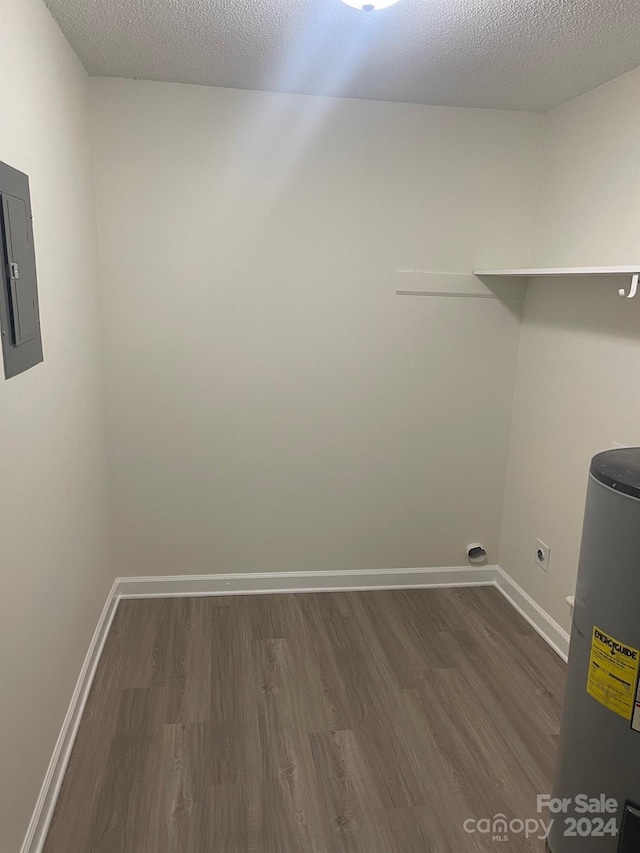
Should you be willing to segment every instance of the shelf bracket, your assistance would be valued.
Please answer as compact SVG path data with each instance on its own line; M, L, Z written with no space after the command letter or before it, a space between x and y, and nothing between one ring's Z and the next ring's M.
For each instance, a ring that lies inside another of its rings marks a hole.
M625 292L624 288L620 288L618 292L621 297L629 298L630 299L635 297L638 291L639 282L640 278L640 273L635 273L632 278L629 294Z

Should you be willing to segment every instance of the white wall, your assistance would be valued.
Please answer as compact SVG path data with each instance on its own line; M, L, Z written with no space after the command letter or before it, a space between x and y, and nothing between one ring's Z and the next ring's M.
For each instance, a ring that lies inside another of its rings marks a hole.
M18 852L80 668L114 573L109 559L102 345L100 323L95 212L87 105L87 76L40 0L0 0L0 160L30 174L45 363L9 381L0 381L0 852Z
M500 558L501 565L556 619L569 628L570 612L563 599L574 592L589 462L594 453L611 447L613 441L640 446L640 300L622 300L617 294L620 281L574 279L533 282L529 287L524 312L511 437ZM532 256L533 266L640 264L640 158L637 151L640 128L640 70L630 73L551 112L546 118ZM553 548L548 576L535 565L533 557L536 536Z
M519 321L506 304L493 300L395 297L395 271L402 268L465 272L490 261L521 262L528 254L541 119L533 115L282 95L96 78L91 83L107 364L107 388L119 573L129 574L359 568L463 564L468 541L481 540L496 559Z

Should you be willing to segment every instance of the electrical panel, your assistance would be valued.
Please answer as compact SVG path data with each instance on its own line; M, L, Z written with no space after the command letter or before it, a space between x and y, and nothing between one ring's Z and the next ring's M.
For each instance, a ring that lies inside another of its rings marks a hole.
M3 285L0 289L0 322L5 378L11 378L43 361L39 312L33 230L28 176L0 162L0 259L3 275Z

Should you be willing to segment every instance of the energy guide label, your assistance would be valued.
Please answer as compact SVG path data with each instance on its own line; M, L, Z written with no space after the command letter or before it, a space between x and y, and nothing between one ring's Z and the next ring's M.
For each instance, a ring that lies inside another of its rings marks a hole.
M592 640L587 685L587 693L607 708L617 714L632 722L632 726L640 732L640 711L633 712L638 701L636 691L640 661L640 651L621 642L594 626Z

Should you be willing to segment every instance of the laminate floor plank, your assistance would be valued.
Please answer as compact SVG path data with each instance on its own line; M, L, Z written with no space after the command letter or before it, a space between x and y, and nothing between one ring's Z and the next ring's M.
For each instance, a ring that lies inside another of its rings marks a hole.
M411 706L414 713L406 711L406 718L413 721L414 731L420 731L418 720L431 727L431 733L454 769L460 790L464 791L466 799L474 814L481 813L498 800L501 804L501 810L528 817L531 809L535 810L537 789L530 779L532 772L529 765L534 759L522 745L514 747L509 739L513 734L505 721L487 714L481 701L469 700L468 680L465 673L455 670L433 672L430 685L411 691Z
M495 589L475 588L124 600L119 603L91 689L44 848L44 853L476 853L496 848L489 835L464 831L465 821L507 815L507 819L536 817L536 794L550 792L565 678L565 665ZM507 841L511 853L543 853L545 842L515 834Z
M460 693L459 701L464 704L464 720L474 720L475 732L480 732L483 736L478 742L478 748L487 751L487 760L493 755L493 761L503 766L503 779L508 780L513 774L515 768L520 768L515 778L529 781L541 793L554 768L543 766L545 751L543 747L548 741L548 733L536 723L535 716L530 714L523 718L504 697L504 691L510 691L514 674L507 668L500 670L502 674L502 692L496 685L490 664L484 668L480 667L476 659L471 659L459 652L457 672L461 674L464 682L464 691ZM518 692L518 701L527 711L527 698L533 702L536 690L529 684L524 697ZM522 689L524 681L520 680L517 685Z
M163 716L156 696L150 688L125 689L121 696L118 721L105 766L98 800L94 807L87 839L87 849L101 853L112 853L131 848L136 843L139 806L148 757L159 728L157 716Z
M81 850L87 849L91 818L96 808L118 719L122 691L148 685L150 666L160 615L156 600L132 600L120 604L115 614L84 711L74 746L56 805L47 843L52 849L69 850L79 844Z
M438 642L438 632L428 625L429 614L424 614L424 620L406 618L403 607L403 600L393 593L389 596L385 608L380 608L375 598L365 593L354 595L354 606L358 606L362 621L381 648L393 677L397 682L399 687L410 687L419 685L425 670L433 668L445 668L453 666L446 645Z
M260 640L265 639L284 639L284 630L280 621L281 608L278 600L279 596L275 594L273 595L249 596L235 608L236 612L243 605L247 608L252 638Z
M328 846L324 849L350 853L390 853L392 842L389 827L383 822L371 821L371 814L383 814L383 804L379 799L365 759L363 749L352 730L310 734L312 757L319 784L319 799L328 836Z
M467 631L453 633L452 650L457 655L458 665L469 670L470 677L481 676L493 698L493 702L508 719L515 730L518 738L526 742L532 738L536 741L533 751L544 764L545 773L551 773L555 759L555 748L552 737L558 734L564 687L564 664L557 655L549 658L549 647L532 629L519 631L517 622L502 635L494 629L503 623L501 615L505 606L512 610L502 596L493 602L485 596L490 590L482 589L484 608L471 619ZM471 663L475 670L475 675L471 675Z
M317 782L313 767L303 692L296 687L294 654L289 639L256 641L253 645L256 683L260 688L257 695L260 767L256 775L260 780L257 805L254 815L255 822L250 831L253 847L265 853L296 850L302 853L315 853L326 849Z
M306 646L309 659L314 662L322 693L323 729L336 731L349 729L353 723L353 716L348 694L348 689L343 680L324 622L325 618L342 617L345 607L336 607L331 599L327 599L327 593L318 595L300 595L298 599L305 617L306 629Z
M300 596L278 596L279 622L287 642L289 670L288 682L292 685L289 696L289 702L296 707L297 718L304 723L307 732L331 730L336 729L336 708L325 688L326 682L326 671L323 678L322 664L326 662L314 642L313 629L309 615L302 605ZM305 684L304 691L300 691L297 685Z

